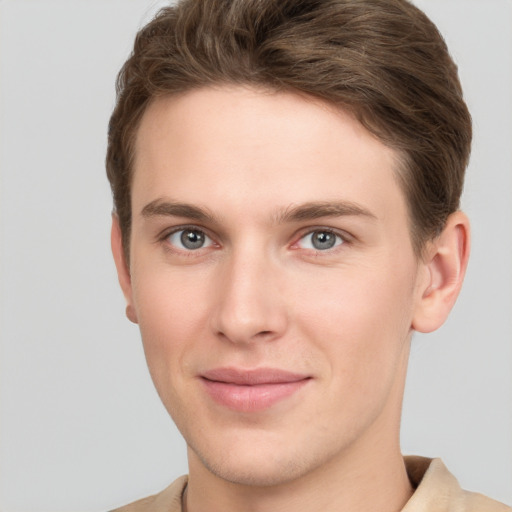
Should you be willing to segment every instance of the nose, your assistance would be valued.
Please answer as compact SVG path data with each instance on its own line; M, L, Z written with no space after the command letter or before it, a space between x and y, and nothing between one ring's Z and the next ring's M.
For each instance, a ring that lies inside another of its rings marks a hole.
M216 282L218 299L212 317L212 328L216 335L237 344L243 344L252 343L258 340L275 340L282 336L286 330L288 321L284 298L283 281L283 276L278 265L272 262L270 258L264 254L244 254L240 253L233 255L225 262Z

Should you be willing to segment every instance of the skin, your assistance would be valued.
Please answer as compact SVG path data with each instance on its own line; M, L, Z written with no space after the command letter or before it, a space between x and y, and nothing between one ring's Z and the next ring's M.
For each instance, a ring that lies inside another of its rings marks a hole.
M137 135L132 194L133 219L129 267L124 257L118 221L114 215L112 246L129 318L140 326L147 362L159 395L187 442L190 472L186 499L189 512L225 510L400 510L412 493L399 448L399 422L411 335L414 330L428 332L442 325L459 292L468 258L469 229L466 217L460 211L452 215L439 238L427 244L422 259L417 258L412 247L406 202L395 175L399 155L372 136L354 118L319 101L294 93L274 93L248 88L222 86L155 100L145 112ZM235 411L214 401L206 391L201 374L219 366L247 369L276 368L308 376L304 386L287 398L259 411ZM205 245L193 251L182 245L181 236L185 227L204 234ZM325 236L326 230L336 243L332 248L315 248L311 234Z

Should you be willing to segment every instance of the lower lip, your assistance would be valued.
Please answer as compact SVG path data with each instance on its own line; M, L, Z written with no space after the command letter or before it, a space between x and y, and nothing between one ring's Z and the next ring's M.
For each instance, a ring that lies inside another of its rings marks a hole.
M241 412L255 412L264 410L285 399L293 395L307 383L310 379L305 379L297 381L280 383L273 383L253 385L239 385L235 384L202 379L208 393L214 401L230 409Z

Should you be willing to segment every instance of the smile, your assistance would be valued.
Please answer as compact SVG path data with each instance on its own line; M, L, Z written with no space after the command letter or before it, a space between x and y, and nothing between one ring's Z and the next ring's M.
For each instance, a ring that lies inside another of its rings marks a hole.
M240 412L253 412L262 411L291 396L311 380L310 376L297 374L277 369L265 368L250 370L245 370L233 368L220 368L202 373L201 379L208 394L215 402L230 409Z

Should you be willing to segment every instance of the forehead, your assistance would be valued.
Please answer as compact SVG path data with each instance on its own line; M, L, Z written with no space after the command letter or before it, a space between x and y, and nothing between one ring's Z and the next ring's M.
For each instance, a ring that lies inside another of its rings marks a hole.
M396 152L384 145L366 130L349 114L321 101L290 92L279 93L239 87L220 87L195 90L182 95L158 98L152 102L143 116L136 139L132 202L135 212L150 201L166 196L189 202L199 202L214 207L253 208L263 210L302 202L336 200L354 201L384 211L391 202L404 202L394 174L399 161Z

